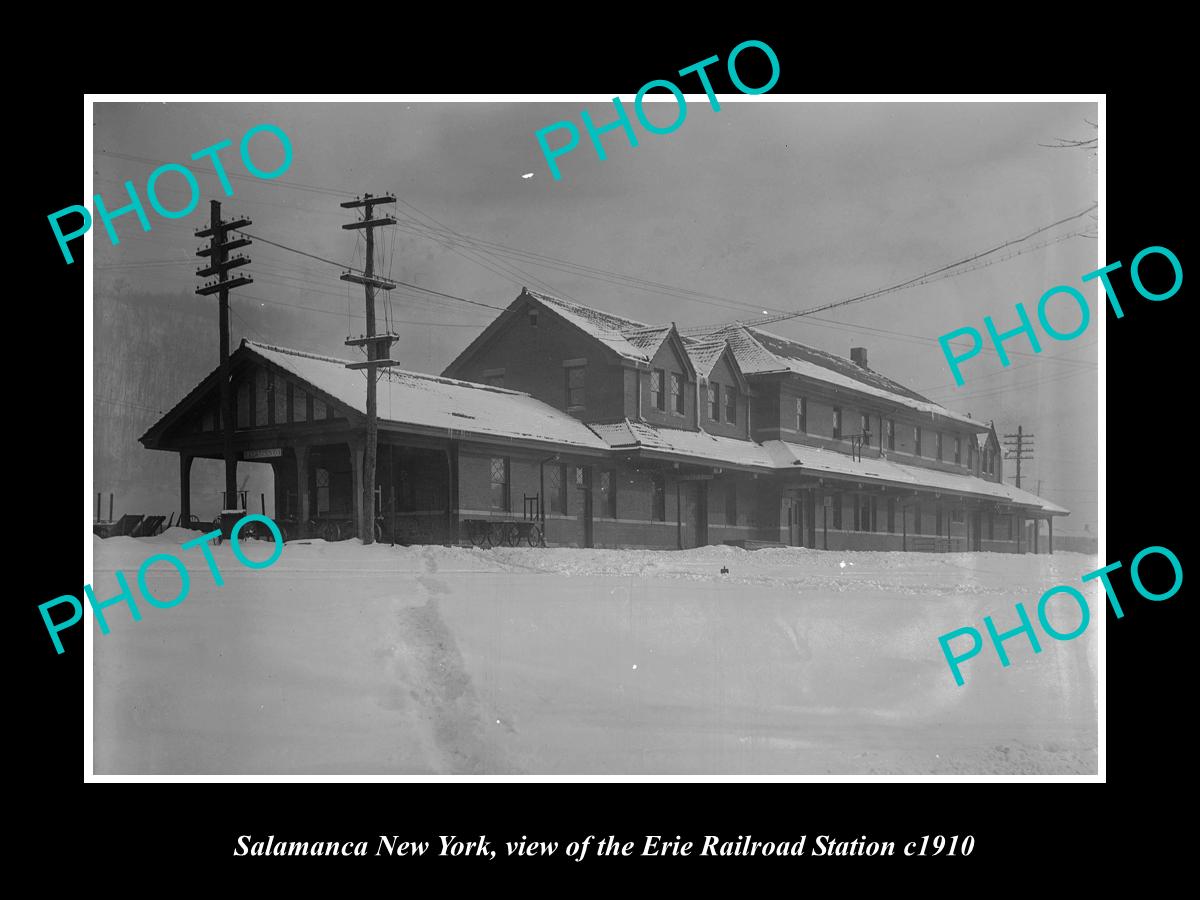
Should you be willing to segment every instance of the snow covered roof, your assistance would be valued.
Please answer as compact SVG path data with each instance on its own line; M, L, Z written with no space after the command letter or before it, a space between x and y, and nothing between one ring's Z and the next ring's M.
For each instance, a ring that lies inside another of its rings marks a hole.
M702 377L709 372L720 354L720 345L728 343L743 373L747 375L791 372L838 387L846 388L894 402L914 410L953 421L977 431L983 428L980 422L954 412L877 372L836 355L761 329L741 324L726 324L694 334L684 341L694 365ZM666 325L649 325L526 288L524 293L544 304L624 358L639 362L649 362L672 328Z
M602 441L582 422L524 393L437 376L384 368L378 383L378 415L381 422L421 426L473 434L542 441L595 449L608 449L608 445ZM346 360L245 340L243 346L322 391L347 406L365 415L366 376L363 370L345 369Z
M649 339L640 334L654 326L606 313L577 303L526 289L524 294L536 299L611 349L623 358L647 363L653 355L631 340L628 332L638 333L637 340L644 345Z
M642 422L626 419L620 422L607 424L593 424L589 426L614 449L647 451L674 456L693 458L702 463L712 463L769 469L777 465L763 446L752 441L714 435L705 432L661 427Z
M894 402L918 411L940 416L968 426L977 431L986 428L980 422L949 410L877 372L835 355L761 329L739 324L721 326L693 336L693 340L720 338L727 340L743 372L748 375L769 373L792 372L839 387L847 388Z
M1068 515L1068 510L1050 501L1010 485L990 481L974 476L908 465L882 458L865 458L860 461L840 452L771 439L762 444L776 468L794 468L802 471L860 478L864 481L884 481L892 484L952 492L1034 507L1058 515Z
M724 337L715 340L687 342L685 346L698 377L707 378L728 344Z
M623 336L634 346L645 354L647 359L652 359L671 332L673 326L667 325L660 325L634 330L629 330L622 332Z

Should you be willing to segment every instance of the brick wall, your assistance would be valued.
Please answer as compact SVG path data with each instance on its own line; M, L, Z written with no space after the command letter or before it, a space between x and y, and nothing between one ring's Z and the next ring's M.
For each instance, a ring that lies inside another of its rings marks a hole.
M625 413L625 375L622 367L611 351L546 309L529 304L492 338L490 342L451 374L458 379L486 383L492 376L483 374L502 371L502 386L513 390L524 391L558 409L566 409L566 377L562 362L574 359L586 360L583 408L568 410L577 417L589 421L621 418ZM528 309L538 309L537 326L530 324Z
M642 417L652 424L678 428L696 428L695 383L687 373L687 366L681 358L673 341L667 340L660 346L651 363L651 369L663 370L663 409L659 410L652 398L652 372L646 371L640 372ZM676 412L671 391L671 377L673 373L682 379L685 408L682 414ZM627 408L627 414L631 419L637 416L636 395Z
M704 430L717 435L746 439L747 396L739 390L738 383L728 361L728 354L724 354L715 364L707 383L701 383L701 420ZM712 417L708 401L708 386L711 382L719 385L719 417L716 421ZM735 392L737 398L735 420L732 424L727 419L726 398L729 391Z

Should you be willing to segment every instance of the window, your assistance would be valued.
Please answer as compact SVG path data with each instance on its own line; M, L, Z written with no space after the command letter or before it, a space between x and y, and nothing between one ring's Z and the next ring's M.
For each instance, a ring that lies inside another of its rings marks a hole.
M567 478L565 466L553 465L546 470L546 484L548 512L552 514L567 514L567 495L566 488Z
M875 530L875 498L866 494L854 495L854 531L870 532Z
M888 419L885 426L886 430L886 448L889 450L895 450L895 423L893 419Z
M988 534L988 540L994 540L994 515L990 513L987 514Z
M492 457L490 465L490 501L492 510L505 512L509 511L509 459L505 457Z
M575 469L575 479L576 487L582 489L587 487L588 481L586 467L578 466Z
M937 461L942 461L943 457L943 436L941 432L935 432L935 453Z
M935 534L939 536L942 534L943 522L943 512L941 504L938 504L936 508L935 530Z
M568 408L585 406L584 399L585 366L570 366L565 369L566 375L566 382L567 404Z
M731 390L727 390L725 394L725 421L730 424L736 424L737 418L737 394Z
M914 514L914 523L913 534L920 534L922 526L921 506L919 502L913 504Z
M921 442L922 435L920 426L914 426L914 455L921 456Z
M961 437L956 436L954 442L954 461L956 465L961 465L961 455L962 441Z
M658 369L654 369L651 373L650 390L652 406L660 411L665 410L665 401L664 386L665 374L664 370Z
M888 498L887 503L886 518L887 516L887 529L888 533L895 533L895 511L896 503L895 498Z
M315 469L315 479L317 494L317 513L320 514L329 512L330 506L330 474L328 470L319 467Z
M288 420L288 385L280 375L276 374L271 379L272 392L274 399L274 424L285 424Z
M261 368L255 368L254 397L255 401L254 424L259 427L270 424L271 403L269 395L271 394L273 378L267 371Z
M725 520L726 524L731 526L737 524L737 499L736 484L731 482L726 485L725 500Z
M236 427L240 429L250 427L251 423L250 385L248 381L243 381L237 385L236 396Z
M652 494L651 520L661 522L666 521L665 502L666 498L665 477L661 472L651 472Z
M841 409L837 407L833 407L833 420L832 437L836 440L840 440L842 436L842 420Z
M801 433L807 433L807 409L806 398L800 396L796 401L796 407L797 431Z
M616 473L611 470L603 470L600 475L601 512L609 518L616 518Z
M536 328L538 325L538 309L530 308L528 312L529 321L529 325Z
M870 432L870 418L868 414L863 413L860 417L860 433L863 437L862 438L864 446L870 446L869 436Z
M720 422L720 385L710 381L707 388L710 421Z
M835 493L832 498L833 510L833 528L840 530L842 527L842 493Z
M671 373L671 393L673 401L673 408L676 413L681 414L685 414L685 400L682 375L675 373Z

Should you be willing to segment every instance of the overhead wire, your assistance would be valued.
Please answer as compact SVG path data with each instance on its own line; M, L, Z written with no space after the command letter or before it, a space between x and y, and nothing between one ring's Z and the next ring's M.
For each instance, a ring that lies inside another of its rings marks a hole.
M1051 223L1039 227L1020 237L1007 240L988 249L933 269L904 281L849 298L794 312L766 317L756 322L743 323L749 325L770 323L808 315L813 313L864 301L913 285L917 282L956 268L994 253L1058 226L1082 217L1098 207L1098 203L1093 203L1085 209Z

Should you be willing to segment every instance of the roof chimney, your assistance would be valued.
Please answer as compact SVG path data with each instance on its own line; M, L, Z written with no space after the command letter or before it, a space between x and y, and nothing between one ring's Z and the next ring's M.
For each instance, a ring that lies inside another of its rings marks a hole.
M851 347L850 357L853 362L864 369L868 367L868 359L867 348L863 347Z

